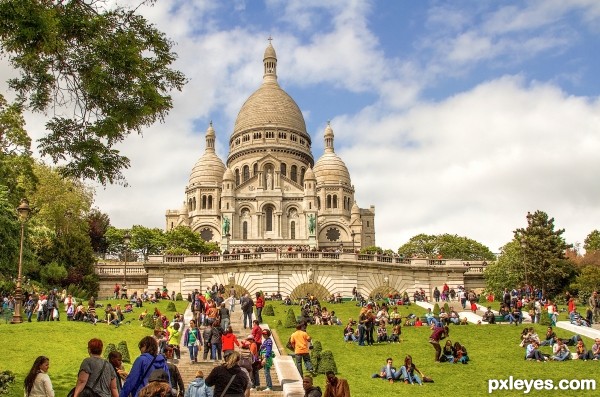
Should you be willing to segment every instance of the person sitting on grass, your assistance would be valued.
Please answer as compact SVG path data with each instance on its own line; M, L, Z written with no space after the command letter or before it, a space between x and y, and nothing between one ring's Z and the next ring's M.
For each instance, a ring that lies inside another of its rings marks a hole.
M372 376L374 378L381 378L386 380L390 383L394 383L394 381L399 380L402 376L402 372L396 369L393 365L393 359L390 357L386 359L386 365L382 367L379 373Z
M457 325L459 325L461 321L461 320L457 311L452 307L450 309L449 317L449 321L454 324Z
M442 350L442 354L440 358L440 361L445 362L450 362L450 363L454 362L454 352L453 345L451 341L452 340L447 340Z
M488 306L487 310L484 314L481 320L490 324L495 324L495 315L492 310L491 306Z
M344 330L344 341L347 342L356 342L358 339L355 334L355 330L352 326L354 323L351 318L349 322L347 325Z
M398 324L393 327L391 335L389 335L388 340L389 342L393 342L397 343L400 342L401 329L401 325L399 324Z
M401 316L399 312L397 307L394 307L392 311L389 316L390 322L392 325L396 325L401 324Z
M574 359L587 360L588 358L588 352L586 348L582 339L580 339L577 343L575 350L572 357Z
M415 327L419 327L423 326L423 323L420 317L417 317L414 324Z
M556 342L553 347L553 353L552 360L557 361L564 361L570 359L571 355L571 354L567 346L563 343L562 339L558 338Z
M411 355L406 355L404 362L404 366L401 367L401 373L405 383L416 384L423 385L422 380L425 376L414 364Z
M540 339L535 330L535 328L531 327L524 329L521 336L521 341L520 345L521 347L525 347L531 343L534 342L540 343Z
M557 338L557 336L552 327L548 327L545 336L545 340L540 342L540 346L552 346Z
M536 360L537 362L541 362L547 360L548 358L541 353L539 349L539 343L534 341L530 343L526 346L526 348L525 359L530 360Z
M379 324L379 326L377 330L378 339L377 340L378 343L387 342L388 340L387 330L386 326L385 321L382 320Z
M453 362L456 363L468 364L469 359L466 347L458 342L455 342L453 346L453 354L454 358Z
M428 308L426 313L425 316L427 323L428 326L431 326L432 324L436 326L441 326L441 325L435 317L433 313L431 308Z

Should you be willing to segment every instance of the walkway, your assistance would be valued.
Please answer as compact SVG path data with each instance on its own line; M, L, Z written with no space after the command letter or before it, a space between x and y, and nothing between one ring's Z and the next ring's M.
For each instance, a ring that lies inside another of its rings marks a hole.
M179 370L186 388L194 378L197 370L202 370L206 378L214 367L223 364L208 360L206 361L201 361L202 350L199 354L199 358L198 363L192 364L190 363L188 350L186 346L183 346L183 338L182 336L181 359L177 364ZM241 309L230 314L231 325L239 341L244 340L251 330L249 329L244 330ZM271 374L274 391L270 392L254 391L249 395L258 397L262 396L283 397L283 392L275 368L271 368ZM184 319L186 327L192 317L192 313L189 305L184 314ZM260 389L266 388L266 384L263 369L260 372ZM185 328L181 332L185 332Z

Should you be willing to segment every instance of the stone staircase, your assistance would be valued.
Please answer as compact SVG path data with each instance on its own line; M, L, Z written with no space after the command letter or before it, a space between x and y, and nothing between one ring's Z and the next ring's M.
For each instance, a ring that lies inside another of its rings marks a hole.
M195 373L199 370L203 370L205 379L215 366L222 364L222 361L218 363L210 360L206 361L201 361L203 350L198 353L198 363L191 364L189 358L189 353L187 347L181 345L181 359L174 361L180 372L186 388L195 377ZM260 397L264 396L279 397L284 395L274 367L270 371L273 384L273 391L268 392L260 391L266 387L266 383L264 375L264 370L259 371L260 384L259 391L251 391L250 395L254 397ZM246 336L250 333L250 329L244 330L241 311L236 311L230 314L230 322L235 334L240 341L244 340ZM192 314L187 309L185 319L186 327ZM185 332L185 327L181 332Z

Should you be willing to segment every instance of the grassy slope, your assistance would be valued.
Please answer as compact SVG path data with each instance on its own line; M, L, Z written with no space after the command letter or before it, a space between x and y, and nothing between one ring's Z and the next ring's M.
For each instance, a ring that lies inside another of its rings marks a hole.
M360 347L355 344L343 342L341 326L310 326L308 330L313 339L321 341L324 350L333 351L340 377L348 379L353 396L424 395L464 395L465 391L470 395L487 395L488 379L507 379L511 374L514 378L531 379L552 379L556 382L561 379L595 379L600 388L600 361L578 361L538 363L524 360L524 349L519 347L521 326L495 325L471 326L450 326L450 337L452 341L459 341L467 347L471 361L468 365L443 363L437 364L433 362L433 347L427 342L431 331L426 327L403 327L401 344L377 344L371 347ZM401 365L406 354L412 355L415 363L421 371L435 380L434 384L426 384L422 387L399 384L390 384L380 379L371 379L372 374L378 372L387 357L392 356L396 365ZM350 317L357 319L359 309L350 302L339 305L328 305L328 310L334 310L344 322ZM559 391L553 392L533 390L528 395L585 396L595 394L591 391ZM279 318L283 323L289 307L274 303L276 318L269 317L263 318L273 326ZM404 317L409 313L422 314L425 310L413 305L400 311ZM278 326L277 330L282 341L286 341L293 330ZM523 391L519 392L502 390L495 393L501 395L523 395ZM315 383L324 389L324 376L319 375ZM569 332L557 329L558 337L571 337ZM535 326L540 335L545 334L545 326ZM590 347L593 341L584 337L585 344ZM299 315L299 306L292 306L295 314ZM550 347L543 347L543 352L550 353Z
M49 372L54 388L56 396L65 396L70 389L75 385L77 374L81 361L88 356L87 351L87 342L93 338L100 338L106 347L110 342L116 345L122 341L126 341L128 346L130 355L133 361L139 354L137 344L145 336L151 334L151 330L141 326L137 318L142 309L135 309L134 313L125 313L125 320L132 320L130 324L117 328L100 323L95 326L88 323L66 321L66 314L61 310L61 322L34 322L17 325L0 323L0 338L2 346L0 356L0 371L7 369L13 371L16 375L16 380L7 397L21 397L23 393L23 381L37 356L44 355L50 357L50 367ZM188 302L176 302L177 311L183 312ZM164 313L168 302L157 303L159 310ZM103 305L121 303L123 307L124 301L101 301ZM146 304L143 309L147 309L151 314L156 305ZM104 309L98 308L97 313L102 316ZM168 317L172 317L173 312L167 312ZM131 364L124 364L129 368Z

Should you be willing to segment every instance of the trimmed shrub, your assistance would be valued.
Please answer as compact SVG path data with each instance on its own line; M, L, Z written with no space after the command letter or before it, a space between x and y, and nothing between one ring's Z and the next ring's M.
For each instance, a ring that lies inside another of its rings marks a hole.
M438 303L435 303L433 310L434 317L435 316L439 316L440 311L440 307Z
M330 350L326 350L321 353L321 356L318 369L318 373L324 374L329 371L332 371L333 373L337 373L337 366L335 362L333 354Z
M176 297L176 301L183 301L183 297L181 293L177 293Z
M156 324L154 323L156 323L152 315L153 314L146 314L142 322L142 325L147 328L152 329L154 329Z
M544 309L543 309L541 314L540 321L540 325L548 327L549 326L551 326L551 321L548 315L548 311Z
M282 320L277 320L276 327L279 327L283 325L281 321Z
M171 301L172 302L169 302L167 306L166 311L170 312L174 312L178 311L176 309L175 303Z
M123 362L129 363L132 361L131 360L126 341L120 341L117 347L117 351L121 353Z
M290 308L287 313L286 319L285 322L285 328L296 328L297 325L296 316L292 308Z
M12 372L8 370L3 370L5 371L0 372L0 395L9 393L8 392L9 387L15 380L15 374Z
M448 304L447 302L443 304L445 305L443 306L446 313L450 313L450 309Z
M269 304L268 305L267 304L263 310L262 314L266 316L275 316L275 312L273 306L274 305Z
M117 351L115 344L111 343L110 343L105 347L104 354L104 358L107 359L108 359L108 355L113 351Z
M313 348L310 352L310 358L315 372L318 372L319 365L321 360L322 345L320 341L316 340L313 344Z

